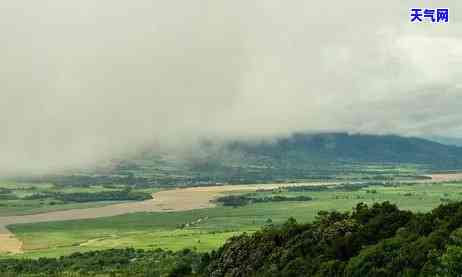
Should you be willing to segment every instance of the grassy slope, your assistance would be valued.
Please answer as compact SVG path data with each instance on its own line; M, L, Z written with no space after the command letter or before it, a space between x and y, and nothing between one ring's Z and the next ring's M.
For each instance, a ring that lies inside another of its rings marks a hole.
M79 251L131 246L143 248L155 248L159 247L176 250L188 247L203 251L219 247L226 239L235 234L246 231L251 232L266 224L266 219L271 218L274 223L281 223L291 216L300 221L308 221L313 219L319 210L348 210L359 202L369 203L388 200L398 204L401 208L416 211L427 211L441 203L441 198L448 198L452 200L462 200L462 184L458 183L450 184L422 184L409 186L391 187L372 187L355 192L319 192L285 193L281 195L309 195L316 199L309 202L260 203L237 208L219 207L208 209L167 213L139 213L107 218L61 222L54 222L34 224L16 225L11 227L12 231L24 242L24 246L27 251L25 256L54 256ZM367 192L375 189L376 193ZM181 225L189 225L181 229Z

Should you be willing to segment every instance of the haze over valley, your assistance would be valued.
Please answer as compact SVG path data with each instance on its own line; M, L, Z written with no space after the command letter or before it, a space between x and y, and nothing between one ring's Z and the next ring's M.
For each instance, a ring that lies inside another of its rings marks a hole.
M348 2L260 0L253 1L61 0L2 0L0 12L0 276L42 277L46 276L151 277L331 276L352 277L429 276L454 277L462 275L462 26L458 16L462 10L462 1L359 1Z

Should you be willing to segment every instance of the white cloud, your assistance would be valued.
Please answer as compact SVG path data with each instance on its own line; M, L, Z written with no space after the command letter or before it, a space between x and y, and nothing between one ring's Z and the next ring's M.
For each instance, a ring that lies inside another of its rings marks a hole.
M346 2L286 1L154 1L142 0L131 2L118 0L82 1L58 0L39 1L25 0L5 0L0 11L0 31L2 35L0 47L0 130L0 173L44 172L88 165L152 144L163 146L185 146L202 137L236 138L271 137L285 135L298 131L340 130L379 133L461 135L460 93L462 28L455 15L462 8L458 1L404 3L400 1L377 2L365 1ZM423 6L449 6L450 24L410 24L409 8Z

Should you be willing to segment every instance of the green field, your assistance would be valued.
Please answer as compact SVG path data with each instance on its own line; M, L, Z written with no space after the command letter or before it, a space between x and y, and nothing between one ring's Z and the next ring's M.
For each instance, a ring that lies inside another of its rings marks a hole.
M281 191L275 192L257 192L257 196L267 196L273 194L288 196L295 196L304 195L312 197L313 201L299 202L275 202L252 204L236 208L220 206L213 208L180 212L138 213L106 218L83 220L16 225L9 227L23 242L26 253L21 256L33 257L46 256L57 256L74 252L113 248L119 248L131 246L144 249L161 248L176 250L187 248L192 248L202 252L219 247L226 239L236 234L244 232L252 232L267 224L279 224L291 217L303 222L313 220L319 211L326 210L349 210L359 202L371 203L375 202L390 201L397 204L400 208L415 211L427 211L444 202L462 200L462 183L437 183L433 184L423 184L386 186L376 185L354 191L345 191L334 189L326 191L294 192Z
M34 183L12 182L4 181L0 183L0 216L24 215L29 214L43 213L53 211L97 207L124 202L126 201L103 201L81 202L68 202L50 197L46 197L38 199L26 199L34 194L49 193L60 193L64 194L79 193L93 193L115 191L125 189L126 185L112 185L108 186L98 185L76 186L62 186L49 183ZM160 190L155 188L146 188L144 189L137 189L133 191L151 193Z

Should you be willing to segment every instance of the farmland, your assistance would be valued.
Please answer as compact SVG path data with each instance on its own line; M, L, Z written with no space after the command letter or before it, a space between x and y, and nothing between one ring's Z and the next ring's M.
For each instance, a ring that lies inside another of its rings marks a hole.
M64 186L48 183L42 183L6 182L0 182L0 216L8 216L34 214L49 212L54 211L65 210L94 207L99 207L116 203L139 199L127 197L120 193L127 189L127 186L121 185L97 185L75 186ZM135 190L132 192L138 192L151 193L159 190L151 187L151 189Z
M462 200L462 183L453 181L438 183L429 182L411 183L371 183L367 185L346 186L339 184L330 184L328 189L320 189L314 184L310 184L314 189L304 189L304 185L295 190L275 184L264 189L253 187L246 190L238 186L233 190L226 193L234 195L247 194L253 189L252 196L261 198L275 196L293 197L302 196L310 197L311 201L253 203L237 207L227 207L220 204L216 206L211 204L207 208L178 211L166 211L143 212L100 218L12 225L10 229L23 243L23 257L59 256L77 251L86 251L113 248L133 247L147 249L163 248L173 250L188 248L205 251L217 248L229 237L244 232L252 232L263 226L282 223L290 216L301 222L313 221L319 211L332 210L348 211L359 202L369 203L387 201L397 204L399 208L415 211L428 211L442 203ZM217 192L222 195L224 190L209 194L213 187L208 189L209 196L217 197ZM196 190L206 192L208 188L196 188Z

